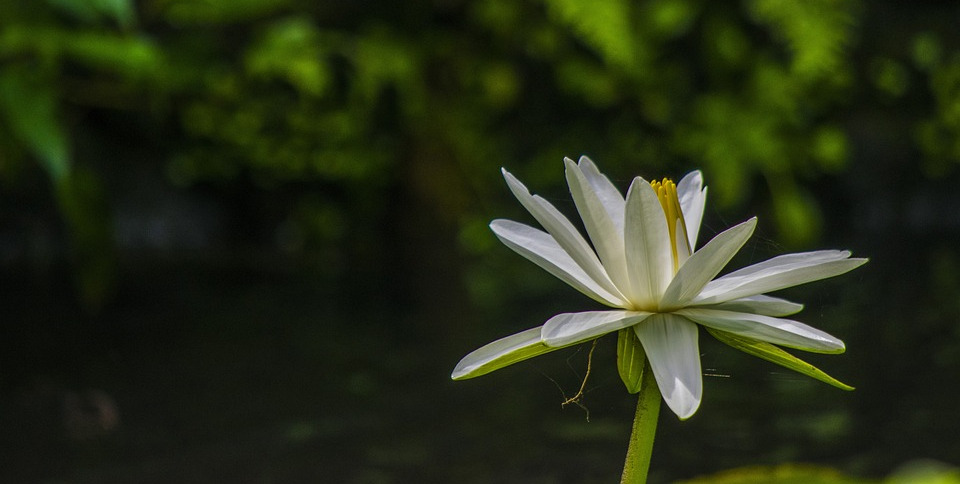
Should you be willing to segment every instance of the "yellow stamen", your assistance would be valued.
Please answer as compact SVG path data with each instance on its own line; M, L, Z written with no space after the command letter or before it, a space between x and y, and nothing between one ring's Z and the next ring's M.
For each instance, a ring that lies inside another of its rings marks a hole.
M679 262L677 232L678 222L682 233L682 241L679 242L684 244L686 249L685 254L691 253L686 232L686 227L679 201L675 182L665 177L662 181L652 181L651 185L657 195L662 207L667 221L675 272L679 267Z

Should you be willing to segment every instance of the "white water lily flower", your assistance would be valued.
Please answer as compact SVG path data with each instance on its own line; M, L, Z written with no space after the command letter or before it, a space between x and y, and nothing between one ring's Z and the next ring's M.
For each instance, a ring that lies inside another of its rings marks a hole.
M569 220L541 196L531 195L525 186L506 170L501 170L511 191L546 231L508 220L494 220L489 226L504 244L591 298L613 309L555 315L540 326L497 340L466 355L451 374L454 380L471 378L538 355L619 331L618 364L621 376L631 393L639 390L639 375L646 357L665 402L683 420L695 414L702 397L702 378L698 340L698 324L724 343L834 385L851 389L774 345L822 353L843 353L843 341L805 324L782 317L801 311L802 305L763 294L844 273L866 263L866 259L850 258L850 252L829 250L784 255L714 278L751 236L757 223L754 217L723 232L694 252L707 194L699 170L688 174L676 185L669 180L650 183L637 176L630 185L626 199L586 156L577 163L565 158L567 182L592 246Z

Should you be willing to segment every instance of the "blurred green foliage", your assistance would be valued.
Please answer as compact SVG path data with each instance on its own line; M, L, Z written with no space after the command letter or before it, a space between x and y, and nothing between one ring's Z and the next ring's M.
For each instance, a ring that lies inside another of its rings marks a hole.
M848 477L832 469L806 465L783 465L775 467L753 467L729 470L713 475L678 482L678 484L846 484L960 484L960 470L934 462L913 462L904 466L884 480L870 480Z
M832 114L847 105L857 79L853 52L863 7L854 1L751 0L732 5L689 0L556 2L491 0L395 6L387 2L338 5L267 0L183 2L158 0L136 4L128 0L50 0L26 4L10 0L0 3L0 118L13 143L4 143L0 177L26 155L40 163L55 181L69 176L76 157L72 148L76 124L93 110L118 108L161 123L174 123L180 136L164 151L169 178L184 186L210 179L224 183L246 172L266 185L318 179L338 183L403 183L410 163L451 164L463 185L481 197L495 192L495 165L509 165L520 171L538 171L565 155L594 154L606 170L622 177L638 173L653 176L704 167L720 209L735 207L753 199L769 199L781 240L790 245L809 245L821 231L821 208L805 187L819 178L845 169L850 152L848 135ZM915 41L914 56L928 77L937 110L916 128L918 142L935 167L939 161L960 159L960 118L951 113L960 102L956 59L943 56L935 35L924 33ZM907 87L901 61L879 57L870 68L880 90L899 97ZM476 210L460 205L449 216L471 236ZM556 170L542 170L538 186L561 182ZM753 193L762 178L770 190Z
M931 101L911 127L926 173L936 177L953 172L960 157L960 60L933 30L914 32L913 42L897 51L873 53L861 68L857 49L866 7L855 1L748 0L733 4L685 0L577 2L484 0L475 2L334 4L268 0L225 1L49 0L29 3L6 0L0 4L0 175L13 185L30 159L47 172L52 184L71 184L79 165L87 177L107 176L115 164L131 162L110 156L111 126L95 122L102 113L121 113L139 124L132 141L148 139L157 128L168 138L150 163L162 163L169 180L182 187L211 182L224 186L249 178L262 187L279 190L292 184L321 182L350 192L361 186L404 187L456 228L467 252L489 248L492 237L482 227L495 207L469 200L504 200L495 169L503 164L546 193L563 186L559 158L590 153L613 177L680 175L692 168L704 168L714 202L721 212L768 200L778 240L789 246L810 246L823 231L823 206L810 191L819 180L847 171L852 147L841 113L868 100L857 86L868 80L890 102L926 95ZM74 234L110 229L107 213L87 206L84 218L70 218L84 202L62 189L57 199ZM345 219L354 214L356 200L326 196L320 211ZM77 153L76 136L92 134L104 144ZM317 224L306 223L295 230L312 234ZM309 240L336 242L320 232ZM110 255L77 251L105 261Z

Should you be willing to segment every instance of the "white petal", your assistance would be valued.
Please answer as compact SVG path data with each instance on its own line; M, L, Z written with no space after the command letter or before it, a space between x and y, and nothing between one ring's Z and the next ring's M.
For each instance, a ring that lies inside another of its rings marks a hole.
M564 160L566 167L566 177L571 194L574 200L588 234L607 273L621 293L629 292L629 281L626 270L623 235L612 218L582 171L577 165L568 158Z
M683 212L689 243L691 248L696 248L696 242L701 224L705 206L707 188L703 186L703 180L702 173L698 170L689 173L681 179L677 186L678 196L682 212Z
M712 309L686 308L675 312L706 326L762 341L807 351L826 353L842 353L845 349L844 343L834 336L802 323L792 320L755 314Z
M706 306L698 306L699 308L743 312L779 317L786 316L800 312L805 307L801 304L793 302L780 298L764 295L755 295L725 302Z
M693 415L699 407L702 395L702 376L698 343L698 328L694 323L672 314L656 314L634 328L648 358L662 396L671 410L681 419L686 419Z
M608 293L617 295L617 299L623 299L619 290L610 279L594 251L570 221L551 204L541 197L530 194L527 188L519 180L503 168L502 173L511 191L520 202L556 241L587 274Z
M621 307L627 304L618 296L610 293L601 286L588 275L583 270L557 242L552 236L535 228L509 220L500 219L492 221L490 227L498 238L507 246L579 291L597 301L608 306Z
M787 264L821 262L848 258L851 255L849 251L833 250L823 250L810 252L787 254L777 256L762 262L745 267L727 275L728 276L745 276L760 272L770 268Z
M621 234L623 233L624 223L625 200L621 193L606 176L601 173L591 159L586 156L581 156L579 160L578 165L585 177Z
M731 228L716 236L702 248L694 253L681 267L666 290L660 303L661 309L666 309L682 307L698 295L707 283L711 281L740 249L753 233L756 225L756 218L752 218L747 221Z
M450 377L455 380L477 377L495 370L526 359L559 349L561 347L548 347L542 344L540 336L541 328L535 327L492 342L470 353L461 359Z
M631 185L627 196L625 236L626 258L626 265L630 279L630 291L627 295L640 308L656 308L663 292L668 286L673 275L673 257L667 222L660 202L650 184L637 176Z
M728 274L708 283L694 301L697 305L717 303L739 298L773 291L842 274L847 272L865 263L868 259L850 258L850 251L817 251L812 252L782 255Z
M543 325L541 337L546 346L565 346L596 338L608 333L639 323L649 317L651 313L636 311L597 311L593 312L565 313L554 316Z

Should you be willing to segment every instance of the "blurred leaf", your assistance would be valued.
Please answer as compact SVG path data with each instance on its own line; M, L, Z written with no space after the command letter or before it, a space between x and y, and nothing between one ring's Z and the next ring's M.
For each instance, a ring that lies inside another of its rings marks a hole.
M831 126L827 125L820 128L814 133L813 141L811 144L811 153L813 157L818 163L821 168L828 172L838 172L846 166L849 151L847 137L841 129L835 126Z
M751 48L748 38L738 25L725 19L711 18L706 25L702 36L704 41L703 47L709 54L706 62L715 63L711 67L718 70L730 67L741 67L748 58Z
M814 0L799 2L788 0L753 0L747 3L750 12L757 21L770 26L776 36L786 41L793 55L791 70L796 74L807 77L819 77L832 75L834 71L843 67L844 59L844 49L852 40L856 23L853 11L855 5L852 1Z
M285 8L290 4L290 0L204 0L200 1L166 0L157 0L154 8L158 9L169 22L181 25L208 25L225 24L255 19Z
M14 25L0 31L0 55L34 58L46 68L52 71L58 70L63 61L68 59L90 68L95 72L101 71L120 74L128 78L137 79L147 79L155 77L160 70L162 55L159 47L145 37L132 34L120 34L90 29L74 30L26 25Z
M245 56L245 67L251 75L268 79L275 77L284 79L302 92L315 96L322 94L328 87L331 76L324 63L317 29L308 18L298 17L275 22L269 25L259 41L251 46Z
M870 66L870 73L874 84L880 91L889 96L894 97L898 97L903 95L909 87L909 76L905 67L895 60L890 58L881 57L873 60Z
M511 65L503 63L486 65L481 74L480 79L485 97L485 99L491 107L504 108L512 106L515 102L519 93L520 83L517 73Z
M655 0L642 3L641 14L660 36L671 38L677 37L685 33L689 29L695 18L697 11L697 7L693 2L686 0Z
M502 31L506 31L513 28L522 22L520 20L521 9L517 7L515 2L507 0L480 0L469 3L472 9L472 16L481 24L487 28Z
M151 78L159 71L161 63L161 53L155 45L143 37L126 36L97 32L63 32L60 43L63 52L75 60L94 68L109 72L115 72L130 78Z
M710 334L720 341L734 348L749 354L771 362L844 390L850 391L855 389L831 377L814 366L797 358L776 346L771 344L743 337L727 332L710 328L705 328Z
M870 481L848 477L835 470L829 468L804 465L789 464L775 467L747 467L725 471L716 474L678 482L677 484L865 484Z
M790 246L799 247L809 245L820 235L821 227L820 211L815 202L791 181L780 175L774 175L770 181L771 189L771 195L778 232L783 243Z
M925 167L929 173L944 174L950 168L943 162L960 162L960 54L955 54L949 61L938 64L933 68L930 74L929 86L934 95L935 105L935 112L932 117L921 121L914 126L915 136L920 147L926 156Z
M627 67L633 66L637 60L636 32L630 23L631 16L630 11L632 3L625 0L598 0L591 2L584 2L576 0L553 0L545 2L548 10L554 17L571 28L576 36L599 53L609 64Z
M616 103L620 95L616 81L602 65L583 61L578 58L559 64L557 71L557 81L562 89L581 98L589 105L600 108L609 106Z
M912 45L912 56L915 64L922 69L927 70L932 69L941 62L943 53L942 52L943 48L941 42L935 34L928 32L923 32L914 37Z
M61 125L58 115L58 100L52 85L34 74L14 69L0 70L0 112L14 133L29 149L37 157L54 181L62 180L69 170L68 138Z
M71 15L75 18L87 23L97 22L102 17L107 17L114 21L120 26L127 28L131 27L135 20L134 10L131 0L46 0L49 4Z
M380 29L376 29L365 35L357 38L353 60L357 73L354 92L363 103L372 103L388 88L396 89L409 113L419 112L423 107L426 95L423 90L424 86L421 77L423 68L417 47L411 44L405 39L396 37L393 33Z
M108 207L104 194L104 188L97 175L88 169L81 168L74 170L56 183L58 204L69 234L71 260L73 264L75 285L83 305L88 311L96 312L107 302L114 288L116 269L112 236L113 232Z
M960 484L960 469L940 462L929 460L919 460L905 464L899 468L882 483L886 484Z

